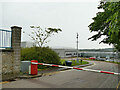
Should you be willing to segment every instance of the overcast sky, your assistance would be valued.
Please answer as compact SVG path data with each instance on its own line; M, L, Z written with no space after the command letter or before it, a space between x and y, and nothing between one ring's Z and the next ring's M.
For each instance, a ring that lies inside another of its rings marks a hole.
M30 27L31 25L38 26L38 25L42 27L42 28L49 27L61 28L62 30L63 31L57 34L56 34L50 38L49 39L51 40L47 45L51 47L61 47L76 48L76 34L78 31L79 35L79 49L96 48L107 48L111 47L111 46L104 44L99 44L100 39L97 41L92 41L88 40L89 37L95 34L96 33L90 33L88 26L92 22L92 18L96 16L96 14L99 10L97 8L99 4L99 1L95 0L91 1L91 2L87 0L80 1L78 0L72 1L74 0L67 1L69 0L50 0L48 3L48 0L43 1L41 0L41 2L37 0L30 0L29 2L25 0L21 0L21 2L18 0L9 0L9 2L6 0L5 1L0 3L0 28L6 29L10 29L10 27L15 25L20 26L22 27L22 31L25 31L26 33L30 33L31 31ZM22 41L31 41L30 37L27 35L22 33Z

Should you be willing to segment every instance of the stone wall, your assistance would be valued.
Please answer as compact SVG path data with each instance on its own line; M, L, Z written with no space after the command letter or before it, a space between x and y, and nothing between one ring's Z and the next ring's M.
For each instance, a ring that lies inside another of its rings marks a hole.
M20 53L21 49L21 30L22 28L21 27L13 26L12 28L11 26L12 34L12 48L10 49L4 49L0 50L0 52L2 52L0 56L2 57L0 61L3 61L1 62L2 64L2 80L8 80L16 78L20 73L20 61L21 51Z
M2 54L2 80L14 79L12 78L14 78L13 71L13 60L14 62L13 54L13 50L12 49L10 50L1 50Z

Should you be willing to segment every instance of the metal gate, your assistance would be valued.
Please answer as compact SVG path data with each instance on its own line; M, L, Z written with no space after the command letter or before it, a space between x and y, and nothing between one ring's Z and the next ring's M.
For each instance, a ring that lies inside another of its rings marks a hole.
M0 48L12 48L12 31L0 29Z

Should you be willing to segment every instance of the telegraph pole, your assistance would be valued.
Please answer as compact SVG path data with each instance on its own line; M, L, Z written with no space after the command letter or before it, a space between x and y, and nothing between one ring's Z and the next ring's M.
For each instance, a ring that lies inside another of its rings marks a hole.
M78 56L78 38L79 34L77 32L77 38L76 36L77 42L77 63L79 63Z

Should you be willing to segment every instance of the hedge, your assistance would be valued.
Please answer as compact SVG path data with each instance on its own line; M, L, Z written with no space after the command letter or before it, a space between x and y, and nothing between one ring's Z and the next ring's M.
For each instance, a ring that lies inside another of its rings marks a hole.
M55 64L60 64L60 58L57 53L48 47L32 47L30 48L22 48L21 51L21 61L25 61L38 60L38 62L44 63ZM39 68L44 68L47 66L40 66L39 64Z

